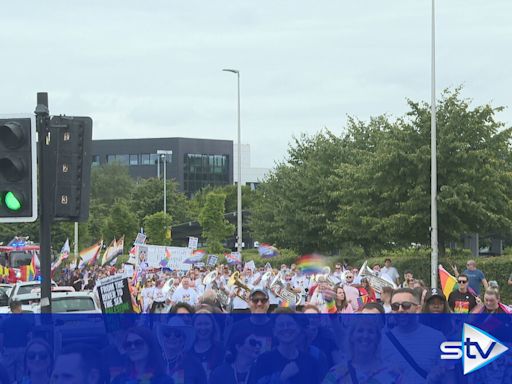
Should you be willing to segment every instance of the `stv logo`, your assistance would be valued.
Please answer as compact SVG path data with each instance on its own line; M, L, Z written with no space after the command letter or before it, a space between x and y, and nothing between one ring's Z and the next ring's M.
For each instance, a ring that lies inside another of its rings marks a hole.
M462 336L462 341L451 341L443 342L440 347L442 354L440 359L449 360L462 359L463 370L465 375L475 371L487 365L496 359L509 349L495 338L480 329L468 324L464 324Z

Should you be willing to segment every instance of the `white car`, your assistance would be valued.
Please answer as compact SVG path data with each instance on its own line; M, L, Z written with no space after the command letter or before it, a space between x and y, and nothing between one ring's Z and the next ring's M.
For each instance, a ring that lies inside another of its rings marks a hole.
M90 291L85 291L81 292L52 292L52 313L65 313L88 314L101 314L101 309L96 298L94 293ZM40 313L40 304L38 303L32 306L34 312Z
M41 285L39 281L29 281L27 282L17 282L10 291L9 300L10 301L20 301L19 296L32 293L33 290ZM52 287L57 287L56 283L52 281Z

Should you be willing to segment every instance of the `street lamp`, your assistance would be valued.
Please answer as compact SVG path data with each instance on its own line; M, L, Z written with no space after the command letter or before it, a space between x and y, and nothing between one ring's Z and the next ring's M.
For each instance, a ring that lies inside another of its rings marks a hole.
M166 173L167 155L171 155L172 157L172 151L170 150L157 150L157 155L160 155L160 157L163 163L163 172L164 192L164 198L163 205L164 219L165 219L167 207L166 206L166 196L167 192L166 185Z
M432 0L431 41L431 288L437 288L438 266L438 231L437 208L437 151L436 144L437 140L436 123L436 116L435 71L435 0Z
M233 69L223 69L223 71L229 72L233 73L237 75L237 83L238 95L237 99L238 103L238 108L237 112L238 116L237 145L238 149L237 154L237 161L238 165L237 174L238 181L237 186L237 250L240 254L242 250L242 202L241 181L242 183L241 174L241 134L240 111L240 71Z

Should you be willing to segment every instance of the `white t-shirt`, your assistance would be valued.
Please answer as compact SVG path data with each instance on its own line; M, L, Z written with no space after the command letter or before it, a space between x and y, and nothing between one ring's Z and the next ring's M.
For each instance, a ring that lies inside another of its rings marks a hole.
M190 305L194 306L196 305L198 301L198 297L197 293L195 289L189 288L186 289L181 286L175 290L171 300L173 303L182 302L186 303Z
M380 276L384 275L385 274L389 276L393 282L396 282L399 277L399 274L396 268L392 266L388 268L386 267L382 267L380 272Z
M155 287L153 291L153 293L152 297L153 301L158 303L165 302L165 296L163 291L162 288Z

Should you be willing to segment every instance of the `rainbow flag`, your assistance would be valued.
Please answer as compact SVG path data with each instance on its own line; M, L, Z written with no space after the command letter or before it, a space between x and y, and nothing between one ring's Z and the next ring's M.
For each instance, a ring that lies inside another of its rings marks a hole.
M185 264L193 264L201 262L206 255L206 251L202 250L196 250L194 251L193 251L192 255L185 260L184 261Z
M103 254L100 264L103 266L111 259L111 255L113 252L117 247L117 242L115 238L114 236L114 238Z
M263 243L259 245L258 250L259 255L263 258L270 258L275 257L279 255L279 251L274 247L269 244Z
M83 268L86 265L94 265L99 254L103 243L103 241L100 241L92 246L81 251L79 255L79 259L81 259L79 266L79 268Z
M457 279L453 276L447 271L446 271L442 265L439 265L438 270L442 291L446 298L448 298L449 294L458 288Z
M242 257L240 253L238 252L230 252L232 253L228 253L224 254L227 264L241 264L242 262Z
M34 262L34 258L33 256L32 261L29 265L25 265L20 267L21 279L23 281L30 281L34 280L35 276Z
M324 258L320 255L314 254L309 255L305 255L301 257L297 260L297 266L301 271L303 273L307 275L322 273L325 265Z
M163 267L166 267L170 261L171 257L171 253L170 248L167 248L166 246L165 253L165 257L160 261L160 265Z

